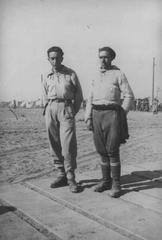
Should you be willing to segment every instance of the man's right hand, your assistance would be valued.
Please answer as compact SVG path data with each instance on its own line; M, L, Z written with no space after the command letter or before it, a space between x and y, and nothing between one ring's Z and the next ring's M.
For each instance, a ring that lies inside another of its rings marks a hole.
M48 103L46 103L43 110L43 116L45 116L46 110Z
M92 119L88 119L86 122L87 127L89 131L93 131L93 126Z

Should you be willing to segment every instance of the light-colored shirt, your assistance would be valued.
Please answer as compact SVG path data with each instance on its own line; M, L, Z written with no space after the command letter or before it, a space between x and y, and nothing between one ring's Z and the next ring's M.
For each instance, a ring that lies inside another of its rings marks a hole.
M52 72L43 77L42 89L43 95L43 104L45 105L49 100L56 99L60 99L73 100L75 112L76 114L79 110L80 106L83 99L82 90L80 83L76 74L74 71L68 68L63 65L62 64L60 70L56 72Z
M124 73L116 67L112 65L112 69L108 70L100 71L98 77L94 80L92 81L91 85L90 92L87 103L85 115L85 121L87 121L90 117L91 119L92 109L92 104L97 105L105 105L116 104L121 105L121 95L123 99L124 99L122 105L123 109L127 112L130 110L134 97L133 91L132 90L130 86Z

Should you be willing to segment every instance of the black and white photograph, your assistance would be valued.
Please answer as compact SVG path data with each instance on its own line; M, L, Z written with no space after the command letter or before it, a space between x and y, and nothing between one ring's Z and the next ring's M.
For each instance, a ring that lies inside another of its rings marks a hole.
M16 0L0 0L0 135L0 240L161 240L162 235L162 98L162 0L156 0Z

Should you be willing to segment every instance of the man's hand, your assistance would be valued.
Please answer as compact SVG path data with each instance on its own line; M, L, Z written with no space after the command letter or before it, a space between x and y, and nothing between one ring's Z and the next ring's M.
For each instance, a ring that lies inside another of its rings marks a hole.
M87 127L89 131L93 131L93 126L92 119L88 119L86 122Z
M125 113L126 117L128 114L128 110L124 109L123 109Z
M46 103L43 110L43 116L45 116L45 114L48 103Z

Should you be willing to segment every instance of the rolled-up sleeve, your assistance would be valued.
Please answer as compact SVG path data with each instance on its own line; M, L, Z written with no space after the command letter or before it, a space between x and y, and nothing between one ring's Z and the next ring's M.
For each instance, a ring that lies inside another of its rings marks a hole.
M83 95L81 85L77 76L75 72L73 72L71 77L72 79L72 81L75 86L74 102L74 107L76 115L79 110L81 105L81 104L83 100Z
M131 108L133 106L134 96L133 92L124 73L122 73L120 78L119 81L119 85L124 99L123 100L122 106L125 111L128 112Z

